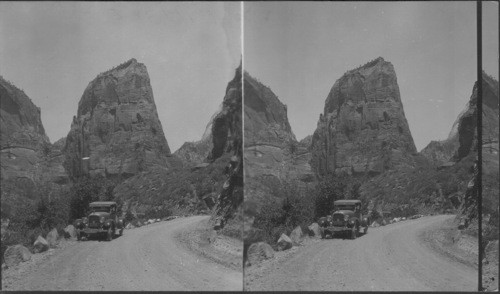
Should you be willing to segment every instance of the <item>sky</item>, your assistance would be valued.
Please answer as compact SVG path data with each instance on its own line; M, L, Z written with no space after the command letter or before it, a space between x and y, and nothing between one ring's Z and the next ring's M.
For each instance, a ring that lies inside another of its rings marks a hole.
M380 56L392 63L395 69L405 114L418 151L432 140L446 139L454 122L469 100L477 76L476 19L476 2L470 2L292 2L285 3L269 2L244 2L244 67L253 76L269 87L288 108L288 116L292 129L299 140L314 133L319 116L323 112L325 100L332 86L345 72ZM488 72L498 79L498 68L496 73Z
M42 122L51 142L66 136L70 129L72 118L76 114L79 101L88 83L99 74L132 58L146 65L149 74L158 113L167 141L172 152L179 148L185 141L197 141L201 138L207 124L222 103L227 84L233 77L241 58L241 3L218 3L186 2L182 3L148 2L137 3L97 2L1 2L0 6L0 75L24 91L41 110Z

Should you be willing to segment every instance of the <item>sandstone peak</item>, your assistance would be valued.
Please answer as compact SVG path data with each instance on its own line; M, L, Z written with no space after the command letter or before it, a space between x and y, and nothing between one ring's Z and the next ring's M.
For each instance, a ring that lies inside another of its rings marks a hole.
M380 57L354 69L349 71L335 82L328 95L325 102L324 112L320 116L317 127L312 140L312 157L311 164L317 173L321 175L332 172L349 174L358 173L380 173L397 165L407 164L411 161L410 155L416 153L416 148L405 117L395 71L391 63Z
M2 77L0 75L0 117L2 121L0 125L0 137L1 147L15 146L29 148L39 150L43 144L49 144L49 140L45 133L43 125L41 121L41 111L23 91Z
M296 138L291 129L287 115L287 106L281 102L271 89L252 77L249 73L244 72L244 87L245 98L244 102L245 106L244 110L245 116L245 145L268 144L284 147L289 141L296 142Z
M167 158L171 153L163 132L162 126L158 116L149 77L146 66L131 59L99 75L89 83L80 100L77 115L74 117L70 132L67 137L65 151L66 157L65 166L72 177L77 177L83 174L100 174L112 177L125 178L149 168L154 165L169 167ZM90 158L85 162L81 159L86 157Z

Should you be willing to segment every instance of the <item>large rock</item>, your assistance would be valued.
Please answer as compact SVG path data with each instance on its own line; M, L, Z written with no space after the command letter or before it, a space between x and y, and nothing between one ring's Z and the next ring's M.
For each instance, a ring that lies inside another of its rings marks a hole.
M303 232L300 226L298 226L291 232L290 236L290 240L291 239L294 246L298 246L301 245L303 240L304 236Z
M33 245L34 247L34 252L37 253L43 252L48 250L49 248L49 244L46 239L45 240L42 236L38 236L38 237L36 240Z
M404 112L395 72L392 64L380 57L356 69L349 71L336 81L326 99L324 111L320 116L311 144L312 154L311 164L314 171L321 176L330 173L357 174L379 174L393 167L403 165L412 165L411 155L416 153L416 149Z
M59 236L58 232L56 228L54 228L47 234L46 239L49 245L49 247L54 248L58 245L59 240Z
M157 165L166 168L172 167L168 160L171 154L158 116L148 73L145 65L132 59L110 70L100 74L87 86L80 100L77 114L73 119L70 131L66 139L65 154L65 168L73 179L85 174L99 174L120 179L126 178Z
M27 261L31 259L31 254L29 250L25 247L21 245L16 245L12 246L8 246L4 254L4 260L7 267L12 267L19 264L19 263Z
M308 227L310 237L321 238L321 232L320 227L318 223L314 223L309 226Z
M286 235L284 234L282 234L278 240L277 244L278 250L279 251L287 250L291 248L292 248L293 244L292 240Z
M225 181L219 194L216 201L211 220L215 228L222 228L235 218L237 210L241 205L243 201L243 161L242 98L242 85L241 81L242 71L242 64L236 69L234 78L228 83L220 112L216 114L211 123L211 132L212 148L206 160L212 162L225 158L229 158L222 172L225 176Z
M66 235L65 237L70 238L75 238L77 237L76 228L72 225L71 224L67 226L64 230Z
M62 165L60 146L50 144L41 121L41 111L24 92L0 76L0 151L1 193L2 207L10 207L2 213L2 217L10 217L9 213L24 209L25 202L38 200L41 188L49 194L53 193L54 189L61 189L60 185L66 185L69 179Z
M45 133L41 120L41 113L40 108L33 104L30 98L21 90L0 76L0 116L2 120L0 127L0 142L2 151L6 148L24 148L32 150L41 150L45 144L49 144L49 140Z
M252 264L257 264L263 261L274 257L274 251L272 247L268 244L264 242L258 242L250 245L248 249L248 261Z

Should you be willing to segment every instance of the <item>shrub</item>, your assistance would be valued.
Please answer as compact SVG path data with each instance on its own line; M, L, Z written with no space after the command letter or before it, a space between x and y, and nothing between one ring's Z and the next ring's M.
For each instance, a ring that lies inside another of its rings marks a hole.
M295 227L300 226L304 229L313 222L315 206L314 197L309 197L307 191L302 193L296 181L283 180L279 185L271 187L272 192L276 198L269 198L262 204L260 213L255 217L254 227L261 229L264 233L264 237L265 241L274 246L279 237L282 233L289 234Z
M75 220L88 214L88 208L90 203L96 201L115 201L115 198L113 194L113 190L115 186L112 182L100 175L95 176L89 176L78 179L71 189L70 214L70 219ZM121 206L120 204L117 211L121 212Z

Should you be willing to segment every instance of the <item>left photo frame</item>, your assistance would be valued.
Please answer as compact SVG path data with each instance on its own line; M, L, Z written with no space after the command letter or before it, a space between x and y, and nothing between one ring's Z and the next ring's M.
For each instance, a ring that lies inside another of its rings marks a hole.
M243 197L241 53L241 3L167 3L1 2L0 7L0 52L1 146L2 290L83 291L238 291L242 290L242 216L239 212Z

